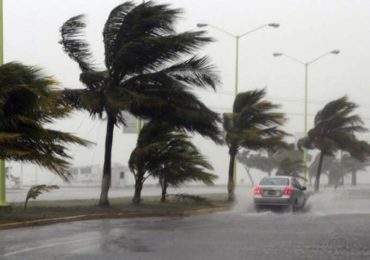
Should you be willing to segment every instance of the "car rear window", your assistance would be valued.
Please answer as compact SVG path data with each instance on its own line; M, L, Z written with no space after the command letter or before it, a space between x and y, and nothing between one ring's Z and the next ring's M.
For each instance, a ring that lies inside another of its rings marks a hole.
M282 186L289 185L289 179L287 178L278 178L271 177L267 178L263 178L260 183L260 185L271 185Z

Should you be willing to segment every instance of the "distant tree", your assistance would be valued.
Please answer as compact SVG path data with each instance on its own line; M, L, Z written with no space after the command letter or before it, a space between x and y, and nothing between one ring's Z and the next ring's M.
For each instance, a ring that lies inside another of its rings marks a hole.
M274 153L273 157L276 161L278 165L276 175L285 175L297 177L305 180L304 172L305 174L306 165L303 159L303 152L296 148L295 144L291 143L281 148ZM309 162L311 159L311 157L308 153L307 158Z
M133 199L133 204L139 204L141 201L141 193L144 181L150 176L160 179L162 190L161 202L166 202L167 187L170 185L178 186L187 181L200 181L206 184L212 184L216 176L208 172L213 169L206 159L190 141L184 132L179 132L170 125L164 122L156 121L149 121L143 128L139 135L137 145L130 157L129 162L129 166L135 177L135 193Z
M225 140L229 148L230 159L228 177L228 197L229 201L234 201L234 164L237 153L241 147L251 150L269 149L283 144L283 140L285 133L278 127L284 124L285 118L283 113L279 113L275 111L280 106L264 100L266 93L264 89L239 93L236 97L233 106L233 113L224 113L224 128L226 132Z
M357 172L363 170L365 170L369 165L370 167L370 162L369 160L365 161L362 162L353 157L348 154L344 154L341 159L342 164L346 173L350 173L351 175L351 185L356 186L357 184Z
M328 103L322 110L321 110L316 114L313 128L308 132L308 136L299 140L299 146L302 146L308 149L316 149L320 150L319 160L315 182L315 192L319 191L320 178L324 156L332 156L336 151L340 150L349 152L353 157L361 161L365 161L370 153L370 146L367 142L358 140L355 134L359 132L363 132L368 130L363 125L361 118L357 115L352 114L357 105L355 103L348 101L347 97L343 97Z
M193 87L208 88L214 88L219 81L217 73L206 57L196 57L195 52L204 44L209 43L212 39L205 36L205 31L198 31L175 33L175 22L181 14L181 10L172 8L168 5L158 4L150 1L137 5L132 1L128 1L114 8L110 13L103 30L103 40L105 52L105 69L101 70L92 64L92 56L88 45L83 38L83 30L86 26L83 15L72 17L64 23L61 29L61 42L65 51L73 60L77 62L81 70L80 80L87 88L65 90L65 99L68 104L72 104L75 108L87 110L94 117L107 118L104 162L101 192L99 206L109 206L108 192L111 184L111 163L114 127L120 125L125 125L125 120L121 112L126 111L140 118L165 120L176 126L212 138L215 142L220 142L218 124L220 120L218 114L207 108L192 92Z
M27 66L20 63L12 62L0 66L0 159L28 162L34 163L47 168L67 180L69 164L68 159L72 158L67 153L67 144L74 144L87 145L88 142L71 134L55 130L47 127L56 120L67 117L71 111L71 107L63 105L61 100L61 96L57 91L57 84L53 78L43 75L41 69L33 66Z
M254 185L254 181L252 177L249 169L257 169L263 172L266 172L270 177L273 172L278 166L279 165L275 158L273 158L273 151L269 150L265 152L260 151L260 152L254 154L247 150L244 150L237 155L237 159L244 167L245 168L252 185Z

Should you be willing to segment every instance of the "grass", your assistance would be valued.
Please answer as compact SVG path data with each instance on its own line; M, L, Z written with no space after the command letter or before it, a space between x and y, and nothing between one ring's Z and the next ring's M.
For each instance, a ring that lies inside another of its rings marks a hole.
M160 203L158 196L145 197L141 205L133 205L130 198L110 198L111 208L101 208L97 206L98 202L97 200L76 200L54 201L29 201L27 210L23 208L23 203L15 203L11 204L11 212L0 212L0 224L55 218L69 217L81 215L87 215L107 213L132 213L138 216L153 215L174 214L183 212L208 208L226 207L229 205L226 194L214 194L210 195L201 195L205 200L201 200L195 201L191 199L182 199L180 200L172 196L169 197L167 203Z

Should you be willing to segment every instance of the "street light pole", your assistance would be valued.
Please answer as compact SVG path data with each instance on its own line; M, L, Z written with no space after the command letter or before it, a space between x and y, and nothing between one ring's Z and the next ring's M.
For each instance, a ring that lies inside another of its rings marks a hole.
M206 27L210 27L227 35L235 39L236 43L235 62L235 89L234 94L237 95L238 93L238 79L239 73L238 75L239 67L239 40L245 36L256 31L266 27L279 28L281 24L275 23L271 23L262 25L255 28L251 30L239 35L235 35L216 26L210 24L204 23L198 23L197 26L199 28Z
M4 160L0 160L0 207L7 207L8 205L6 202L6 179L5 166L5 162ZM0 65L2 65L4 60L3 43L3 0L0 0Z
M236 36L235 39L236 37L236 48L235 65L235 90L234 92L235 96L237 95L238 91L238 78L239 72L238 74L239 70L239 42L240 36Z
M338 50L333 50L329 52L327 52L308 62L304 62L292 56L287 55L283 53L273 53L273 57L278 57L283 56L293 61L302 65L304 65L305 74L304 93L304 137L307 137L308 133L308 69L309 65L310 65L324 57L330 54L338 55L341 52ZM307 186L308 174L308 169L307 164L308 156L307 151L308 150L304 149L303 154L303 159L305 166L305 182Z
M239 40L243 37L249 34L266 27L279 28L280 24L276 23L274 23L264 24L244 33L239 35L235 35L227 31L210 24L204 23L198 23L197 26L199 28L206 27L210 27L227 35L235 39L236 43L235 54L235 87L234 91L235 97L238 93L238 89L239 71ZM237 166L237 161L235 158L234 163L234 168L233 179L234 185L236 184Z

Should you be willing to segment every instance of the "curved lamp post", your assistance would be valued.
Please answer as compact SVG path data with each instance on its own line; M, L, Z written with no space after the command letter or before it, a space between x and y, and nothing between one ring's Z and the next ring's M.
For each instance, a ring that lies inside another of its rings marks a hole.
M337 55L340 53L340 50L334 49L334 50L327 52L326 52L312 60L305 62L292 56L282 53L277 52L272 54L275 57L285 57L296 63L298 63L304 66L305 70L305 75L304 96L304 137L307 137L307 125L308 103L308 66L312 64L326 56L330 54ZM305 182L307 183L308 178L307 157L307 151L308 150L304 149L303 158L305 166Z

